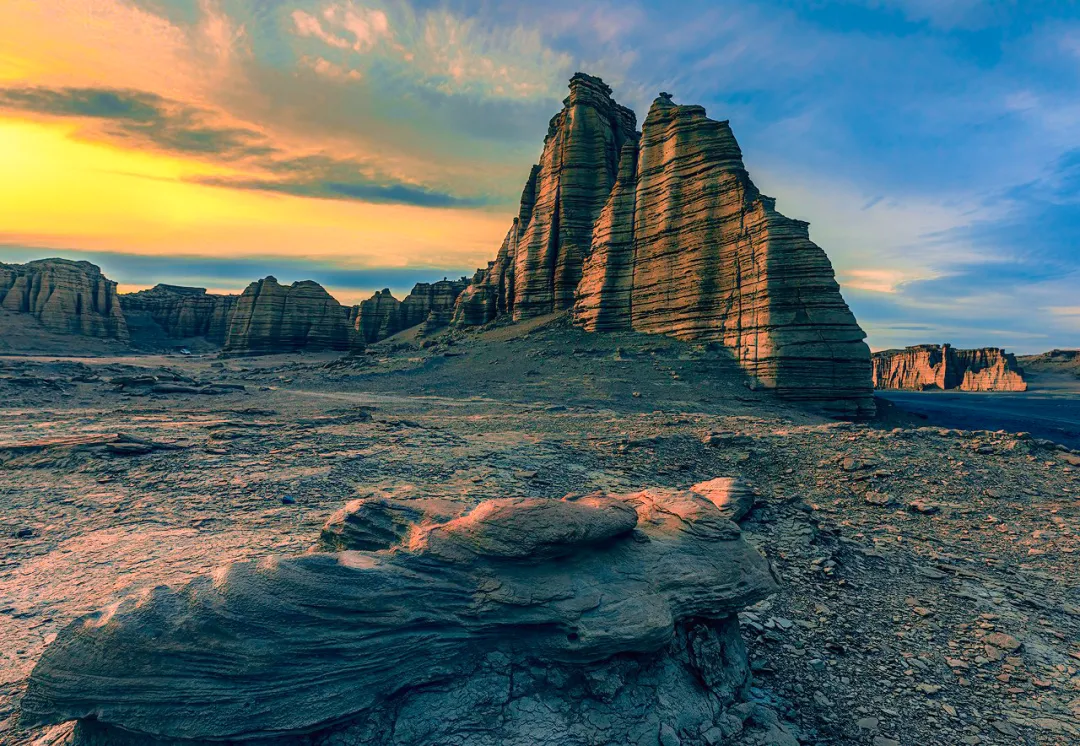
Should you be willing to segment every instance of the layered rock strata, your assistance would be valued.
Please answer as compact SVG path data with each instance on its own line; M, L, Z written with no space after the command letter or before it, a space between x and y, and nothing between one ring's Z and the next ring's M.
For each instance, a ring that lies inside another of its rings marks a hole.
M396 299L388 288L377 292L370 298L361 302L355 317L355 329L366 343L372 343L390 336L401 330L401 302Z
M789 399L813 401L842 414L864 416L873 413L869 357L864 334L840 294L828 256L809 239L807 223L785 217L775 210L775 201L757 190L744 166L741 152L727 121L709 120L703 107L675 105L666 93L655 100L643 125L636 163L627 152L618 181L596 225L574 312L575 320L589 331L625 329L724 344L755 381Z
M32 315L49 331L65 334L74 334L126 341L129 337L127 325L117 295L117 284L105 277L97 266L85 261L74 261L56 258L33 261L21 265L0 263L0 307L10 312Z
M664 93L653 103L639 136L633 129L634 115L612 101L602 80L576 74L565 109L552 121L540 166L534 169L523 195L521 209L494 262L479 272L460 299L453 320L462 325L481 325L504 313L518 319L572 306L575 321L590 331L631 330L720 343L728 348L756 383L788 398L816 403L838 415L861 417L874 413L869 355L864 334L843 299L826 254L809 239L808 224L777 213L774 200L758 192L744 166L741 152L727 122L710 120L701 106L678 106Z
M879 389L925 390L930 389L988 392L995 391L1022 392L1028 388L1022 371L1014 355L998 348L956 349L947 344L941 345L930 344L908 347L901 350L890 350L874 353L872 357L874 386Z
M119 295L120 305L127 319L134 324L136 316L144 316L157 326L165 336L175 339L202 337L215 344L224 344L232 313L237 301L237 296L229 295L209 294L205 289L164 284L159 284L148 290Z
M387 338L400 331L421 325L421 334L429 334L447 326L452 319L458 297L468 284L467 279L463 277L458 280L443 279L434 283L417 283L403 301L398 301L388 288L380 291L361 303L352 316L355 327L366 342L371 343Z
M373 530L336 532L334 545L366 548L234 564L176 591L160 588L69 624L46 650L29 679L20 717L26 726L81 719L77 732L85 743L204 743L272 737L308 744L564 744L635 743L681 733L684 745L716 743L742 729L738 702L749 686L749 671L735 613L775 589L767 564L709 499L693 491L652 490L629 495L555 499L493 499L456 518L387 502L352 507L338 522L366 513L376 525Z
M595 222L609 194L617 173L620 153L624 144L637 138L635 113L611 99L611 89L600 79L577 72L570 82L570 94L564 101L564 109L550 121L540 162L532 171L522 195L518 218L510 229L495 261L482 274L457 315L463 324L487 323L498 313L508 313L518 320L572 307Z
M343 307L320 285L312 281L299 281L287 286L281 285L271 276L250 284L236 302L225 338L224 348L229 351L248 353L286 352L304 349L317 350L349 350L362 348L364 342L349 322L349 310Z

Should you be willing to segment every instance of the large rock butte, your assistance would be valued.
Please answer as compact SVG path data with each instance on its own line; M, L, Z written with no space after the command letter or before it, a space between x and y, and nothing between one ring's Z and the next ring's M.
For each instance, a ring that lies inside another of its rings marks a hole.
M352 505L332 520L331 544L344 550L234 564L176 590L159 588L73 622L49 645L30 677L20 716L26 726L81 720L75 732L83 744L203 743L271 738L314 746L513 745L657 744L678 737L685 746L713 745L742 730L751 703L740 702L749 686L749 670L734 614L775 589L767 564L708 496L724 503L731 490L712 482L706 492L653 490L622 496L593 495L575 499L518 498L490 500L463 514L386 501ZM776 744L798 743L774 727Z
M887 350L874 353L872 357L874 386L879 389L927 390L932 389L984 392L998 391L1019 392L1026 391L1027 385L1020 367L1014 355L998 348L956 349L947 344L941 345L930 344L908 347L901 350Z
M574 302L584 260L589 248L594 223L608 197L617 173L622 145L637 138L635 113L611 99L611 90L601 79L577 72L570 81L570 95L564 101L564 109L550 121L540 162L532 171L522 195L518 218L511 228L494 263L482 272L462 300L456 318L462 323L473 324L489 322L497 313L508 313L518 320L570 308Z
M187 339L201 337L214 344L223 345L238 296L230 295L209 294L205 289L164 284L159 284L147 290L119 295L120 305L130 325L134 328L143 317L159 328L164 336L174 339Z
M300 281L284 287L271 276L250 284L236 302L225 338L224 349L231 352L261 353L294 351L299 349L344 351L363 348L363 341L349 321L349 309L341 306L321 285L312 281Z
M842 297L827 255L809 239L808 224L777 213L774 200L759 193L743 164L741 152L727 122L710 120L701 106L678 106L664 93L652 105L640 135L633 130L634 116L610 99L610 89L597 79L578 74L571 80L571 94L562 113L553 119L540 165L534 168L524 191L518 216L493 263L479 272L459 300L454 320L461 325L483 324L504 313L517 319L573 306L575 322L592 331L632 330L724 344L756 382L789 399L808 401L844 416L870 416L874 411L869 350L863 333Z
M32 261L22 265L0 263L0 307L10 312L29 314L38 319L46 330L63 334L74 334L128 341L128 329L117 295L117 284L105 278L99 267L88 262L55 258Z

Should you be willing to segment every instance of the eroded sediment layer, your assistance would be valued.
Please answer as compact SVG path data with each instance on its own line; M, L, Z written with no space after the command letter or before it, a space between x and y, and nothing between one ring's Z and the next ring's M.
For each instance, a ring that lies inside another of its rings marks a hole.
M209 294L205 289L164 284L159 284L147 290L119 295L119 303L126 317L135 325L138 315L144 315L159 328L164 336L176 339L202 337L215 344L224 344L232 312L238 298L234 295Z
M275 352L305 349L318 350L348 350L362 347L363 341L349 323L349 309L344 308L320 285L312 281L300 281L287 286L280 285L274 277L268 277L250 284L238 299L231 318L225 341L225 350L240 352Z
M53 332L123 340L128 340L128 329L117 296L117 284L105 277L97 266L85 261L74 261L56 258L33 261L23 264L0 264L0 307L10 312L29 314L38 319L45 328Z
M844 301L826 254L809 240L808 225L777 213L773 200L759 193L742 163L741 151L727 122L710 120L701 106L677 106L663 93L653 104L643 126L634 175L626 164L596 226L575 309L575 320L591 331L626 329L722 343L756 381L786 397L817 402L841 414L860 416L873 413L869 357L864 335Z
M1022 392L1028 388L1022 371L1014 355L998 348L956 349L947 344L941 345L929 344L909 347L901 350L887 350L875 353L872 357L874 386L879 389L925 390L930 389L973 391L1003 391Z
M76 621L65 629L39 660L22 703L22 721L29 725L85 719L85 733L125 732L149 739L222 740L309 733L333 724L333 733L311 736L313 744L626 743L669 722L688 733L722 735L732 705L748 685L748 666L733 614L774 589L766 561L741 538L738 526L724 517L732 491L726 482L703 485L703 491L650 490L625 496L595 495L578 499L517 498L489 500L457 518L443 507L380 502L354 505L331 521L331 542L347 550L234 564L176 591L161 588ZM349 527L356 516L374 529Z

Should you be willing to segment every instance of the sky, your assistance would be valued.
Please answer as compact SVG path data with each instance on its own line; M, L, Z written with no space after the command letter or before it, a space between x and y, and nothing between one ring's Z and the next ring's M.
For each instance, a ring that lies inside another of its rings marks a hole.
M676 102L702 104L713 118L730 120L753 179L785 215L810 221L810 237L829 253L842 290L875 349L946 340L958 346L1002 346L1021 353L1080 346L1080 2L1042 0L654 0L513 2L509 0L4 0L0 5L0 262L59 256L94 261L126 291L166 282L234 292L267 273L286 281L316 279L347 304L388 286L400 297L416 282L470 274L494 256L572 73L600 75L642 119L657 91L671 91Z

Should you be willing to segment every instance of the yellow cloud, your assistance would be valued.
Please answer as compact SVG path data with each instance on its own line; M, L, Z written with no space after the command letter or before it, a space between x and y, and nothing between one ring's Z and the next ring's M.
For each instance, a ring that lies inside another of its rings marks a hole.
M197 176L230 176L234 172L212 164L75 139L76 127L71 124L0 118L0 208L0 242L50 247L139 253L214 256L284 256L332 259L354 266L481 266L505 232L506 215L483 212L312 199L202 185L184 181Z

